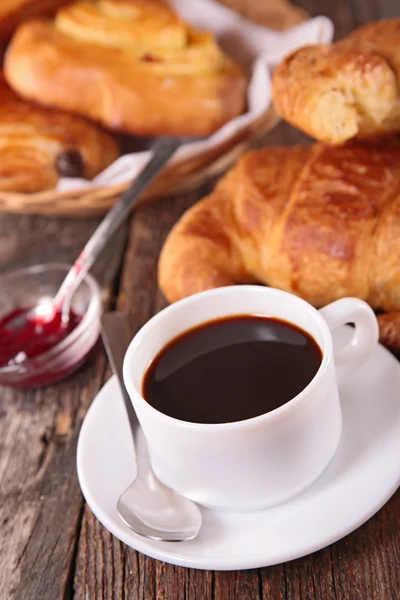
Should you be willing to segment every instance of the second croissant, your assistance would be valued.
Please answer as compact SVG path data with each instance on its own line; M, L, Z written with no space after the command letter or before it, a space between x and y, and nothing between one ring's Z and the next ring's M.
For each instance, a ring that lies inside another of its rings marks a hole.
M173 301L203 290L238 283L259 282L297 294L318 307L345 296L355 296L365 300L375 309L386 312L380 317L382 342L400 352L400 142L392 139L369 144L353 143L343 147L331 147L317 144L313 147L267 148L246 154L220 182L213 193L188 210L172 230L162 250L159 265L159 284L168 300Z

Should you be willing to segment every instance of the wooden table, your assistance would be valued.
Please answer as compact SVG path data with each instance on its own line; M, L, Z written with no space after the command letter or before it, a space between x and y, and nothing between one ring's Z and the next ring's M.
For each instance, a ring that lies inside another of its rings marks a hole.
M83 418L93 398L110 375L101 345L99 343L93 358L76 375L56 386L37 391L17 392L7 388L0 391L0 600L52 600L73 598L77 600L285 600L397 600L400 596L400 491L396 494L380 512L357 531L329 548L299 560L269 568L238 572L208 572L179 568L150 559L124 546L103 528L84 503L77 480L75 462L77 441ZM103 286L105 306L126 311L134 332L165 304L156 286L156 267L158 254L167 232L184 210L210 189L209 184L196 192L141 209L105 251L94 272ZM0 219L0 271L36 263L56 261L71 262L97 224L96 220L74 220L2 215ZM302 0L300 4L311 13L328 15L336 25L336 36L341 37L357 25L368 20L400 15L400 0ZM266 144L292 144L305 139L287 125L282 124L262 141ZM235 0L235 4L243 9L249 6L245 0ZM253 11L263 3L259 0L258 4L253 2Z

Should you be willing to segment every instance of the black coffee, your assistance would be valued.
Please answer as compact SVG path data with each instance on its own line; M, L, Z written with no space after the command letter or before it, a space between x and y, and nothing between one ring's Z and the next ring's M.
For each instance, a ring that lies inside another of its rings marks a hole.
M238 315L205 323L184 333L170 342L155 358L146 372L143 383L143 395L149 404L167 415L182 420L199 423L226 423L252 418L273 410L289 401L308 385L319 369L322 359L321 349L310 335L296 326L278 319L246 315Z

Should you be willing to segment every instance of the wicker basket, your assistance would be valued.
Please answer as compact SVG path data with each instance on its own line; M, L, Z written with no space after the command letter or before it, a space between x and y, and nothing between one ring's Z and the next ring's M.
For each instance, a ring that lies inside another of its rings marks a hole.
M209 178L222 172L228 168L252 142L273 128L278 121L278 117L271 107L257 122L253 122L250 127L241 131L236 136L204 153L187 160L183 160L164 170L160 176L143 196L141 202L189 191L200 185ZM0 192L0 211L12 213L20 213L75 217L96 216L104 214L129 185L129 182L115 186L110 186L61 192L50 190L31 194L10 192Z
M173 167L167 167L143 196L142 202L189 191L200 185L205 181L229 168L235 161L252 143L274 127L279 119L272 106L246 129L242 129L237 135L205 152L189 159L174 163ZM12 213L23 213L73 217L98 216L104 214L129 185L129 181L125 184L64 192L52 190L30 194L0 191L0 211ZM309 15L295 6L288 0L269 0L269 2L260 4L259 0L219 0L253 21L278 30L282 30L304 21Z

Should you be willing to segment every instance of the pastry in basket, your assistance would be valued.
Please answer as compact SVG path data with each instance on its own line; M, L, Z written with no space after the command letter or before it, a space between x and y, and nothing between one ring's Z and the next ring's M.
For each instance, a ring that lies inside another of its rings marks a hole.
M66 4L69 0L1 0L0 5L0 40L7 40L20 22L28 18L38 15L49 14L53 13L59 7Z
M343 40L326 46L318 45L304 47L287 56L276 70L273 80L273 93L276 109L283 118L316 139L332 144L339 144L356 137L362 138L400 131L400 18L369 23L356 30Z
M19 192L35 192L54 188L60 176L92 178L117 158L119 154L119 148L113 137L79 117L34 105L19 98L7 85L0 71L0 191Z
M138 135L172 134L194 136L208 135L232 118L240 114L245 108L246 79L242 70L220 50L211 33L195 30L180 20L162 0L98 0L76 2L60 10L54 20L34 20L24 23L15 33L5 58L6 77L13 88L25 97L74 112L101 122L108 127Z
M355 296L367 301L374 309L384 311L380 321L382 341L396 351L400 352L400 141L388 139L369 145L356 141L344 147L316 145L312 147L267 148L245 154L238 163L220 182L213 193L188 210L172 230L162 250L159 265L159 284L168 300L174 301L202 290L239 283L259 282L294 293L318 307L345 296Z

